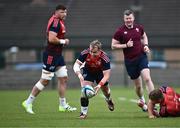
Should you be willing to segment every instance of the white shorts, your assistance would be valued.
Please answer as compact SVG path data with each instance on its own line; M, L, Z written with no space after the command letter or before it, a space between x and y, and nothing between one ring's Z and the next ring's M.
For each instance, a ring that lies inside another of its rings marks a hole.
M67 77L68 76L67 71L67 70L66 66L63 66L61 67L57 70L54 72L50 72L43 69L42 70L41 78L46 80L50 80L54 77L54 73L57 77Z

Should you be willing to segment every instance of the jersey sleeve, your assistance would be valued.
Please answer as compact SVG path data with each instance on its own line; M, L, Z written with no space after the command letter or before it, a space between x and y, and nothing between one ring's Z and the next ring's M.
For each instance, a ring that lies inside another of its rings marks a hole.
M141 36L143 36L144 32L144 29L143 25L139 25L139 27L141 32Z
M114 33L113 37L115 40L120 41L120 39L121 35L119 30L118 30Z
M59 20L60 19L54 19L54 20L50 26L49 31L54 31L52 32L58 33L61 27Z
M81 52L78 58L78 60L82 62L83 63L84 63L88 54L88 52L89 51L85 50Z
M107 70L111 68L110 61L109 57L105 54L102 56L102 61L103 67L102 65L103 70Z

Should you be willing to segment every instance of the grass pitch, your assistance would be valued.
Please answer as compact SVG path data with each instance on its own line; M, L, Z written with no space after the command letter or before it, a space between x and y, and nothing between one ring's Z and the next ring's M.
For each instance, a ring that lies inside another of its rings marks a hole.
M0 91L0 127L29 127L27 128L34 127L71 127L84 128L91 127L89 128L102 127L161 127L163 128L168 127L180 127L180 117L176 118L166 118L148 119L147 113L140 110L134 102L136 96L133 88L124 88L116 87L111 89L112 97L115 104L115 110L112 112L108 110L106 103L103 98L101 93L95 97L90 100L89 110L88 114L88 118L84 120L79 120L80 106L80 99L79 101L80 93L80 89L68 89L67 94L67 99L70 105L77 107L79 109L75 112L71 112L67 113L58 112L58 95L56 90L44 90L37 98L34 103L33 109L36 114L32 115L27 114L21 105L22 101L29 95L29 91ZM176 88L176 92L180 92L180 88Z

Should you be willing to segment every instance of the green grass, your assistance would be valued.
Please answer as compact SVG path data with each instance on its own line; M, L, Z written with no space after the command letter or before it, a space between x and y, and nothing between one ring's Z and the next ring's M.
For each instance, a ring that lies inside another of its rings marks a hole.
M35 115L31 115L27 114L21 106L21 102L29 95L29 91L0 91L0 127L79 127L77 128L89 127L93 128L94 127L164 127L162 128L169 127L180 127L180 118L166 118L148 119L147 113L143 112L139 109L135 103L129 101L129 99L133 99L136 98L135 91L131 88L112 88L111 90L113 99L115 103L115 111L111 112L108 109L104 100L101 95L101 93L97 96L91 99L90 100L89 111L87 120L79 120L80 104L80 99L79 101L80 93L80 89L69 89L67 92L67 99L71 106L75 106L79 109L75 112L67 113L62 113L58 112L58 95L56 90L44 90L37 98L34 103L34 107ZM118 97L124 97L128 99L124 101L118 99ZM177 91L180 92L180 88L176 88Z

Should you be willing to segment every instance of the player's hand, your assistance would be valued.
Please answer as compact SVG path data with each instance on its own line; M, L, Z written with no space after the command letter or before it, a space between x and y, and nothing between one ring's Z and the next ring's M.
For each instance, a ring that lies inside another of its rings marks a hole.
M133 47L133 42L131 38L126 44L127 48L132 47Z
M95 94L96 96L101 87L101 85L98 85L94 87L95 91Z
M65 39L65 45L68 45L70 41L69 39Z
M157 117L153 115L149 115L149 119L152 119L157 118Z
M150 50L148 46L144 46L144 52L149 53L150 53Z

